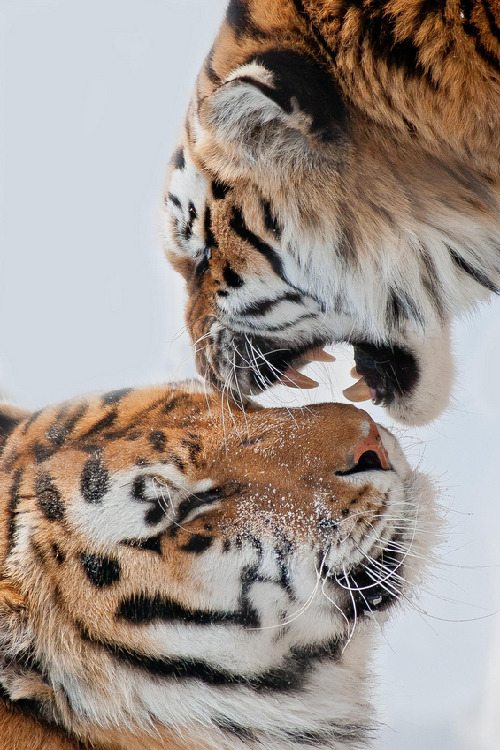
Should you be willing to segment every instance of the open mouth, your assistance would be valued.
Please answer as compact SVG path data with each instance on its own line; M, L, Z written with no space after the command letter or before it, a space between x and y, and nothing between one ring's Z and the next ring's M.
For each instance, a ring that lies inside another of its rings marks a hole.
M351 372L357 383L344 390L343 395L352 402L362 402L371 400L377 405L387 406L397 398L404 396L412 391L416 384L419 374L416 360L409 350L394 346L381 346L364 342L354 344L354 357L356 365ZM336 360L319 345L305 350L301 356L291 361L281 378L282 382L289 386L299 388L314 388L319 384L298 370L312 361L331 362Z
M224 344L230 348L231 352L232 365L237 381L236 389L240 394L249 395L255 394L265 390L274 385L280 383L292 388L307 389L315 388L320 384L300 371L304 367L311 362L334 362L336 358L324 351L322 343L299 347L289 348L257 336L250 337L238 334L233 336ZM212 373L202 372L205 377L215 375L217 381L216 371ZM220 350L220 342L216 348Z
M315 343L300 347L288 348L261 337L233 336L230 343L233 354L233 365L239 393L246 395L256 394L278 383L297 389L314 389L320 384L300 370L312 362L330 363L335 361L335 357L324 350L325 340L319 340ZM399 346L377 345L366 342L351 342L354 349L355 368L350 372L357 382L344 391L344 396L351 402L361 402L371 400L376 404L386 406L411 393L417 383L419 376L418 362L410 351Z
M395 602L401 595L403 588L403 574L404 554L401 550L402 544L402 539L396 535L381 551L367 562L352 569L348 572L336 577L336 583L348 592L352 605L356 610L356 614L367 614L385 609Z

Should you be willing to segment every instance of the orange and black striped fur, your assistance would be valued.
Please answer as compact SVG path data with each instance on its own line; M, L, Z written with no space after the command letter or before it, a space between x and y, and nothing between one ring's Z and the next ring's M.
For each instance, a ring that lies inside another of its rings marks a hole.
M220 397L193 383L92 396L27 415L5 406L0 413L0 737L1 750L236 750L240 748L342 750L367 746L374 726L367 675L374 615L393 606L402 592L411 598L429 528L433 525L432 496L427 479L411 471L393 437L352 405L320 404L306 410L221 408Z
M165 196L165 244L169 256L188 283L187 323L197 349L198 369L211 382L228 388L240 399L278 381L290 365L302 365L310 348L345 340L353 344L358 373L363 375L375 401L387 406L392 417L411 423L423 423L435 417L448 403L452 379L449 327L453 318L500 288L500 0L230 0L223 25L199 75L182 138L171 165Z

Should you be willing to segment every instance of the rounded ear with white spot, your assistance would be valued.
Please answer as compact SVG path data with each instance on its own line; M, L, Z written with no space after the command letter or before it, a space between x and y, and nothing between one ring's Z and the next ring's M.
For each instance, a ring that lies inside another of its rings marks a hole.
M281 169L294 166L298 159L310 159L310 152L327 144L339 145L342 141L346 122L346 108L339 88L327 70L310 56L292 50L269 50L233 71L219 87L200 105L198 137L202 145L208 134L226 150L227 155L247 168L257 165L261 159L269 169L270 163L278 161Z

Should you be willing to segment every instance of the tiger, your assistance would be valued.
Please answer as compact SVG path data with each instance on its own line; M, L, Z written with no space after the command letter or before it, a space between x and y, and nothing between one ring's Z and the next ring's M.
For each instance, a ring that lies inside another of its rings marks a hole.
M195 381L91 395L29 413L4 405L0 411L0 741L2 750L266 750L341 750L370 746L378 727L373 701L369 666L380 621L417 595L437 508L432 480L410 468L395 437L352 404L322 403L303 409L250 407L244 412Z
M210 383L242 400L279 382L295 387L315 387L318 383L299 371L308 361L331 359L322 347L343 341L354 346L356 383L345 395L385 406L390 417L405 424L422 425L435 419L450 404L454 375L450 330L454 319L500 291L500 0L230 0L220 31L200 71L184 125L167 173L161 222L164 245L168 257L187 282L186 323L196 350L197 369Z

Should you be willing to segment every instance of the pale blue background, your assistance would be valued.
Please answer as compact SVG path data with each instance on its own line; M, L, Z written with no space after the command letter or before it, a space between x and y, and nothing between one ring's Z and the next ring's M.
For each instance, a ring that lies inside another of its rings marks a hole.
M194 77L221 19L226 0L86 0L0 0L0 289L0 384L20 403L33 407L91 390L154 382L192 373L192 359L183 330L183 287L163 262L159 240L158 213L164 169L172 149ZM386 750L497 750L500 746L500 616L466 622L461 621L486 616L500 607L499 497L500 413L499 365L500 303L496 301L457 327L455 348L461 371L452 408L441 420L425 430L398 430L413 462L434 473L446 491L443 498L449 522L445 561L422 604L429 616L408 612L386 627L375 670L387 726L377 747ZM310 370L328 385L303 399L336 399L349 382L350 352L343 349L337 364ZM269 403L296 402L297 393L276 391L267 397ZM371 412L385 422L379 409ZM443 602L444 596L462 603Z

